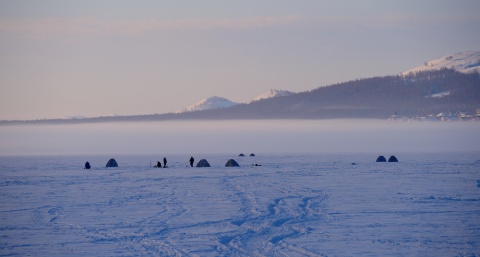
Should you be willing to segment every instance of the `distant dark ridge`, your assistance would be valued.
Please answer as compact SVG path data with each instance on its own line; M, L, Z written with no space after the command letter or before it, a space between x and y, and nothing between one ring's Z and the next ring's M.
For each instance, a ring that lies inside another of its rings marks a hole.
M446 69L439 71L435 71L413 74L409 76L391 76L357 80L319 88L310 91L289 96L251 104L247 106L238 106L238 108L250 109L256 115L286 117L311 118L377 118L384 119L394 115L412 116L434 114L445 112L467 111L473 113L475 109L480 107L480 77L478 73L472 74L466 74ZM449 96L439 98L425 97L447 91L451 92Z
M461 112L475 113L480 107L480 73L465 74L449 69L435 71L421 72L404 76L389 76L355 80L319 88L309 91L281 97L260 100L247 104L241 104L227 108L180 113L102 117L75 119L53 119L22 121L0 121L0 125L27 124L72 124L110 122L123 122L185 120L282 119L344 119L348 118L363 119L386 119L394 115L411 117L418 116L426 116L443 112ZM432 97L432 95L448 92L448 96L438 97Z
M144 121L167 120L175 120L175 114L162 114L140 115L117 116L111 117L112 116L101 117L97 117L77 119L49 119L27 120L4 120L0 121L0 125L32 124L71 124L94 123L117 122L127 122Z

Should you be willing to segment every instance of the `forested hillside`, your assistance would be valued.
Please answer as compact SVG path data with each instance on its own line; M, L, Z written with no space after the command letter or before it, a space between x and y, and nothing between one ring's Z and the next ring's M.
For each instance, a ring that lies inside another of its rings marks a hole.
M213 110L208 112L199 112L184 116L186 118L261 118L304 118L311 119L334 118L387 118L393 115L410 116L426 116L443 112L455 112L459 111L473 113L480 107L480 77L478 73L466 74L447 69L437 71L422 72L405 76L390 76L356 80L318 88L311 91L299 93L289 96L263 100L226 109Z

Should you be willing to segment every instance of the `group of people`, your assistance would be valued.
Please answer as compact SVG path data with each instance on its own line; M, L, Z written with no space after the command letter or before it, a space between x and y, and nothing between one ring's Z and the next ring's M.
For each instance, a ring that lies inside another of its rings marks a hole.
M167 164L167 160L165 156L163 159L163 168L167 168L168 167ZM86 161L84 169L90 169L91 167L90 163ZM192 156L189 160L189 163L191 167L193 167L194 159ZM153 167L159 168L162 168L162 165L160 161L157 161L157 165Z
M167 168L167 160L164 156L163 161L163 168ZM193 167L194 159L192 156L189 160L189 163L191 167ZM157 161L157 165L153 167L159 168L162 168L162 165L160 161Z
M163 168L167 168L167 160L164 156L163 161ZM161 162L159 161L157 161L157 165L154 167L158 168L162 168Z

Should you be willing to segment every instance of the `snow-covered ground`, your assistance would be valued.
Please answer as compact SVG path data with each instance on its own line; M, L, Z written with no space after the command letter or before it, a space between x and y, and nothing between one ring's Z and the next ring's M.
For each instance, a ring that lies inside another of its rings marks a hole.
M5 256L480 256L480 152L449 154L397 154L400 163L374 163L377 156L372 154L298 155L277 154L240 157L236 155L215 155L195 156L195 163L204 157L211 163L211 168L187 168L189 155L167 155L169 169L150 168L165 156L90 156L0 157L0 255ZM227 168L223 165L232 157L240 163L241 168ZM110 157L116 158L120 168L103 168ZM82 169L86 160L92 164L92 170Z

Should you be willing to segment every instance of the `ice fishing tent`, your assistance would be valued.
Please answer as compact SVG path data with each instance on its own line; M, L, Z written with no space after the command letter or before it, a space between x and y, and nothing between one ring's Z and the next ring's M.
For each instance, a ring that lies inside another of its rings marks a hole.
M233 159L229 159L225 165L225 167L240 167L240 165Z
M398 159L394 156L393 155L389 157L391 158L388 159L388 162L398 162Z
M90 163L87 161L85 164L84 170L85 169L90 169L91 167Z
M241 154L240 152L239 157L244 157L245 156L242 152Z
M376 162L386 162L387 161L385 157L383 156L379 156L376 160Z
M107 162L106 167L118 167L118 164L115 159L111 158L113 159L111 159Z
M207 160L203 159L202 159L197 163L196 167L211 167Z
M251 158L252 157L256 155L253 153L250 154Z

